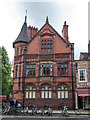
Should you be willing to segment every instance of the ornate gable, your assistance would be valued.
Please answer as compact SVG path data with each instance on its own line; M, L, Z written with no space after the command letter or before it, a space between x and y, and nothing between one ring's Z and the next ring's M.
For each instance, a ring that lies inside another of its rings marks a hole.
M52 37L56 35L48 28L47 28L43 30L40 34L41 37L48 36Z

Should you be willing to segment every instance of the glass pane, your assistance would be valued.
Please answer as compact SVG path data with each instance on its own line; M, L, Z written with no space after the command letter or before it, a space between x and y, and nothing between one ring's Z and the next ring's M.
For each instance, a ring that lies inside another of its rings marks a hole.
M32 68L32 65L30 65L30 68Z
M52 64L50 64L50 67L52 67Z
M48 98L48 91L45 91L45 98Z
M30 90L32 90L32 87L30 85Z
M29 98L32 98L32 91L30 91L29 94Z
M29 75L29 69L27 69L26 72L26 77L30 76Z
M44 88L41 89L44 90Z
M58 98L62 98L60 96L60 91L58 91Z
M68 98L68 91L65 91L65 98Z
M61 90L60 86L58 89L59 90Z
M43 53L43 49L41 49L41 53Z
M51 88L48 89L51 90Z
M43 47L43 44L40 46Z
M33 68L35 68L35 65L33 65Z
M41 94L41 98L44 98L44 91L42 91Z
M47 53L49 53L49 49L47 49Z
M33 98L35 98L35 91L33 91Z
M42 67L40 70L40 76L42 76Z
M49 98L51 98L51 91L49 91Z
M64 98L64 91L61 91L61 98Z
M43 45L43 40L41 42Z
M68 88L65 88L65 90L68 90Z
M45 90L48 90L48 86L45 86Z
M49 40L47 42L49 45Z
M61 87L63 91L64 87L64 86Z
M26 91L26 98L28 98L28 91Z
M50 40L50 43L52 43L52 40Z
M49 64L47 64L47 67L49 67Z
M44 53L46 53L46 49L44 49Z
M52 47L50 50L50 53L52 53Z
M46 46L49 47L49 44Z

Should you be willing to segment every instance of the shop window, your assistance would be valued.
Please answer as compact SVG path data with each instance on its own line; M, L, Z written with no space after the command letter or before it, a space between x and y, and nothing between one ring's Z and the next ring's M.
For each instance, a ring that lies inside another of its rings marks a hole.
M68 76L68 65L66 64L58 64L57 66L58 72L58 76Z
M41 89L41 98L52 98L51 89L49 86L43 86Z
M36 95L35 88L36 87L31 86L27 86L26 89L26 93L25 91L26 95L26 98L35 98L35 93Z
M80 69L78 70L79 74L79 82L86 82L86 69Z
M29 65L26 65L26 77L36 76L35 75L35 65L33 64Z
M64 98L68 98L68 87L64 86L59 86L58 89L57 93L58 91L58 98L63 99Z
M47 64L45 63L41 64L40 65L40 76L52 76L53 74L53 68L52 64L48 63Z

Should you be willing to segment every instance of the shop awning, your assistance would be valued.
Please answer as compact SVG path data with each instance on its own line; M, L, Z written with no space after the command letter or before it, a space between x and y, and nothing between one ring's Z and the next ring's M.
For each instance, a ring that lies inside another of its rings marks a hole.
M78 96L90 96L90 90L77 90L78 94Z

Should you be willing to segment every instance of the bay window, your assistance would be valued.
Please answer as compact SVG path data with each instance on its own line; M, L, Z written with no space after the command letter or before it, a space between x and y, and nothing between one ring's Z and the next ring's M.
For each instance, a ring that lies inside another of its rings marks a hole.
M50 63L43 63L41 64L40 65L40 76L52 76L53 74L53 65Z
M35 65L31 64L32 65L26 65L26 77L36 76L35 75Z
M66 64L58 64L57 66L58 72L58 76L67 76L68 74L68 65Z

